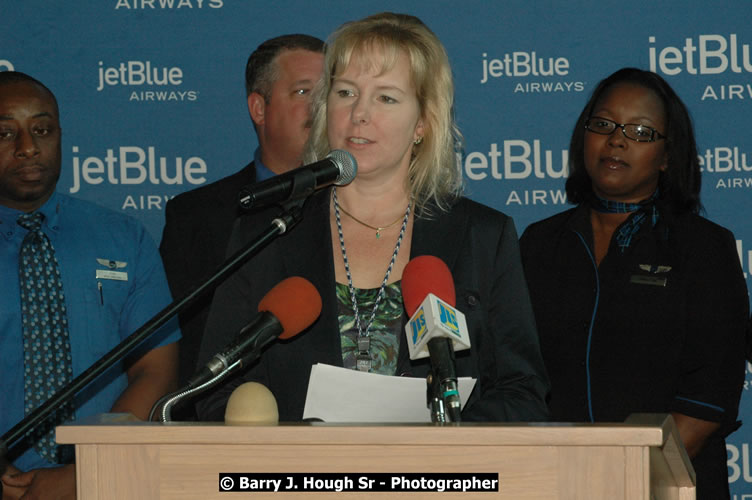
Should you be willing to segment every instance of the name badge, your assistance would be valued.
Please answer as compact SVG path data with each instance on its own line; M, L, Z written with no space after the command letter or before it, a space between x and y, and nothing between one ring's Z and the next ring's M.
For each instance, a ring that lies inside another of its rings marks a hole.
M665 277L650 276L638 275L632 275L629 282L644 285L650 285L664 287L667 285L667 278Z
M128 281L128 272L116 271L110 270L96 269L96 279L103 279L121 281Z

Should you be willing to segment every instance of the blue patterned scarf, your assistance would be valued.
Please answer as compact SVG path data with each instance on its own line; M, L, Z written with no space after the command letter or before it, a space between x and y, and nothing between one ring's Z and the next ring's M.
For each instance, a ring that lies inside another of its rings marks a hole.
M655 227L659 217L658 211L654 202L658 196L657 188L650 198L638 203L634 203L620 202L604 199L594 194L591 203L591 207L598 212L607 213L628 213L637 212L631 217L619 228L616 236L616 240L622 254L629 248L633 237L639 230L647 218L649 211L651 216L651 227Z

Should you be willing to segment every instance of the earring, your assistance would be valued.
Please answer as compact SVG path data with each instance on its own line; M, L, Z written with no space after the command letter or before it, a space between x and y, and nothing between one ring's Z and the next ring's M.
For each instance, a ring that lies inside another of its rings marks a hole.
M424 137L420 136L418 138L414 140L414 145L416 145L416 146L422 143Z

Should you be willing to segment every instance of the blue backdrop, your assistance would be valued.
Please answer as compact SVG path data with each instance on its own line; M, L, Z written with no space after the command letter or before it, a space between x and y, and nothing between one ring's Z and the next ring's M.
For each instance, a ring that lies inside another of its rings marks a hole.
M752 205L752 143L748 124L752 103L752 3L743 0L712 5L705 2L602 1L536 2L517 0L502 2L426 0L410 2L390 0L350 2L331 0L323 4L301 0L98 0L67 2L1 0L0 25L5 43L0 46L0 70L17 69L39 78L55 92L60 102L63 128L63 172L58 189L140 218L159 242L166 199L236 171L251 160L256 141L245 103L244 68L248 55L263 40L283 33L304 32L324 38L343 22L388 9L421 17L442 39L450 55L456 83L456 115L466 141L462 161L468 196L514 216L520 234L529 223L565 209L564 187L568 141L577 116L598 81L623 65L655 70L666 78L687 104L694 118L704 172L702 195L707 217L735 232L741 263L748 280L752 259L752 226L743 215ZM740 418L750 421L732 436L728 446L728 469L734 499L752 498L749 444L752 434L752 407L747 380Z

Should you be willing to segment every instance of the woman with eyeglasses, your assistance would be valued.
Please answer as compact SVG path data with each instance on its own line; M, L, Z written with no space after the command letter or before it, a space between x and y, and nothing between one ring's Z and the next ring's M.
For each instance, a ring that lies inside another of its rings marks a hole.
M682 101L661 77L651 72L625 67L601 81L576 122L570 145L570 175L566 183L567 197L576 207L529 226L520 239L523 263L535 313L544 359L551 381L550 413L553 421L621 422L634 413L672 413L697 474L698 498L729 498L724 437L734 430L745 369L745 324L748 314L747 292L732 233L699 215L701 174L691 120Z

